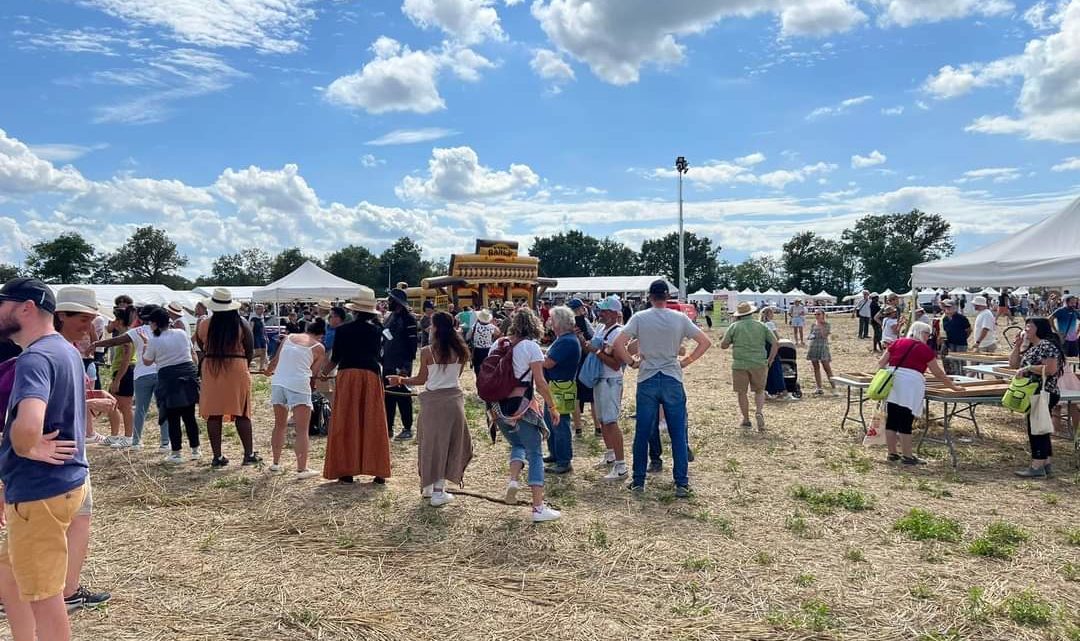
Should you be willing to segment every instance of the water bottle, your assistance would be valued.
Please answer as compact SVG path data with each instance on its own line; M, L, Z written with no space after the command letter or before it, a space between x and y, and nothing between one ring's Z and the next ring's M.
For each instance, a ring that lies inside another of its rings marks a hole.
M92 362L87 366L87 375L89 379L93 382L97 380L97 372L96 363Z

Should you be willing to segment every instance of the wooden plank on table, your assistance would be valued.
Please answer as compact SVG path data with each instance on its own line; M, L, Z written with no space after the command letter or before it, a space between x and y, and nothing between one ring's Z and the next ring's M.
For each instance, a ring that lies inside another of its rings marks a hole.
M966 388L962 391L956 391L945 388L932 390L933 396L944 398L984 397L1001 397L1009 388L1008 384L998 383L1000 384L969 388Z

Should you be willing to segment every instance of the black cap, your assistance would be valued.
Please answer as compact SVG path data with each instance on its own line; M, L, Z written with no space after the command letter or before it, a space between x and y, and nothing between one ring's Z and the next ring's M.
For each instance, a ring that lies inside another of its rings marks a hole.
M55 297L50 288L37 278L20 277L9 281L0 288L0 301L11 301L18 302L33 301L37 307L50 313L54 313L56 305Z
M435 305L433 301L429 300L425 300L423 303L423 308L424 310L435 309Z
M649 297L658 298L662 297L667 298L670 292L668 282L662 279L651 282L649 289Z

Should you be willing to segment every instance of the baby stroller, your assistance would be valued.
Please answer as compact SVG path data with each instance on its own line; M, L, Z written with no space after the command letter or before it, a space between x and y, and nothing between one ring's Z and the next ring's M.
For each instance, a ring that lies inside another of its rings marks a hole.
M313 407L311 415L309 430L309 435L314 436L327 436L330 425L331 407L326 397L317 391L313 391L312 396L312 403Z
M797 351L795 344L789 340L783 339L779 341L777 358L781 363L785 387L792 397L797 398L802 398L803 394L798 379Z

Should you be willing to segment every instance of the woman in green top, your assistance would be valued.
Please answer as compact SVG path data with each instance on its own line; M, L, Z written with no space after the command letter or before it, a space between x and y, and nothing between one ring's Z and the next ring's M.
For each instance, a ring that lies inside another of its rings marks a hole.
M133 343L128 342L113 348L111 369L112 375L109 391L117 400L117 408L122 416L124 436L119 435L119 425L111 425L111 435L105 440L108 446L126 439L129 444L133 433L134 364L136 357L136 351ZM130 329L135 310L133 307L115 308L115 320L112 326L118 335L122 335Z

